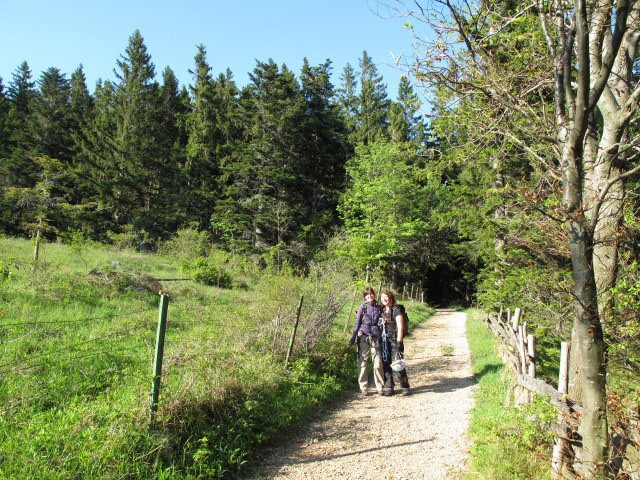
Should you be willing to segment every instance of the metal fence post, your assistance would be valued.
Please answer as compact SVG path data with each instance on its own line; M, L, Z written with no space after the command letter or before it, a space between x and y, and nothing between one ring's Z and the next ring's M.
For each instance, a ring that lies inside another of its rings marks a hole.
M154 419L154 415L158 408L163 355L165 338L168 304L168 295L162 293L161 295L159 310L159 316L156 340L154 367L154 374L152 382L152 389L150 401L150 405L149 426L151 427Z

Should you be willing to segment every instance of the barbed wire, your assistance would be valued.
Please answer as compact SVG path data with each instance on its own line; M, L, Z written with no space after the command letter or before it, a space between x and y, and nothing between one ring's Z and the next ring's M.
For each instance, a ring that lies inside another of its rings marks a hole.
M67 358L65 362L60 362L56 364L59 366L66 365L76 360L93 356L101 354L109 355L115 353L122 352L128 350L128 346L127 348L116 349L110 350L97 350ZM0 374L14 373L26 370L34 369L48 365L47 363L40 363L35 365L26 365L22 367L8 370L0 371ZM132 358L137 359L142 358L140 357L129 356ZM139 379L142 377L138 377L129 373L129 375L133 376ZM146 381L149 379L143 379Z
M119 336L140 329L149 327L149 325L141 325L109 334L97 337L93 339L82 342L77 343L60 348L50 352L31 357L27 360L34 360L52 355L59 352L69 350L76 347L80 346L85 345L109 338ZM17 362L11 362L0 364L0 368L13 365L17 365ZM0 373L4 373L1 370Z
M74 320L45 321L31 321L15 323L5 324L0 323L0 328L19 326L25 326L49 324L71 324L101 320L117 317L131 316L142 313L148 313L156 310L155 308L153 309L135 310L130 312L122 313L114 313L99 317L91 317Z

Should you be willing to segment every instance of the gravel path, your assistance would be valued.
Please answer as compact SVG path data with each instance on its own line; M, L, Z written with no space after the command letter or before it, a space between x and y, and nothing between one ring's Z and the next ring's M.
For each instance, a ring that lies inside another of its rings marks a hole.
M398 395L384 397L373 394L364 398L354 395L333 411L303 427L288 439L262 453L258 461L260 468L248 477L254 479L401 479L454 480L463 467L467 449L466 433L470 408L472 404L471 392L473 384L468 347L465 334L465 314L448 310L440 310L425 323L413 327L411 336L404 342L412 395L405 397Z

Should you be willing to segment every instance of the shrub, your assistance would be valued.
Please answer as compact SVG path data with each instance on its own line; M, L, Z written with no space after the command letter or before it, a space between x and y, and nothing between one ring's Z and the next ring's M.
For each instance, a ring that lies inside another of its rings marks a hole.
M5 280L11 277L12 272L12 268L16 267L15 261L11 258L10 258L0 260L0 280Z
M184 262L182 266L183 273L187 275L197 282L211 286L216 286L220 288L233 288L233 279L229 273L221 267L215 264L210 258L201 257L189 262Z
M206 255L210 247L211 243L210 235L204 231L198 231L194 225L177 231L175 235L165 242L160 245L159 252L176 257L187 262L192 260L198 257L202 257Z

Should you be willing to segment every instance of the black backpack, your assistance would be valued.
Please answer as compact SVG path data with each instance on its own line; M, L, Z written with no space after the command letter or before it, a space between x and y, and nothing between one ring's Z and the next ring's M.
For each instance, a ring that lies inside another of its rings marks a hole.
M404 335L408 335L409 331L409 320L408 315L405 308L402 304L397 304L393 306L399 308L400 311L403 316L404 322L404 326L403 331L404 329ZM396 316L398 315L394 315L394 317Z

